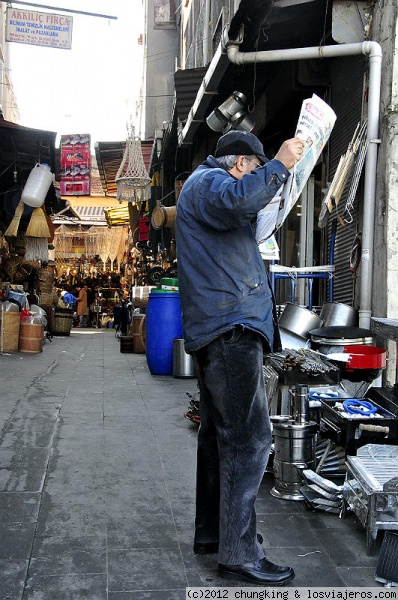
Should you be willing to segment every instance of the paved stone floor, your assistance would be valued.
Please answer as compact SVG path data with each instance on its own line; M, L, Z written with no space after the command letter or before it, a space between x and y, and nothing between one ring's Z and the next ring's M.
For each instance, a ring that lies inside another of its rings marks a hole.
M241 586L219 578L217 572L217 555L197 556L192 553L196 439L198 428L182 416L189 402L185 392L196 392L196 380L150 375L144 354L123 354L112 330L74 329L69 337L54 337L52 342L46 341L41 354L17 353L0 357L0 600L81 600L134 600L138 599L183 600L186 586ZM296 573L295 586L375 586L374 574L378 556L367 557L365 532L352 513L342 520L338 515L307 511L302 503L276 499L269 494L274 478L266 473L257 505L259 529L264 535L266 552L271 560L294 566Z

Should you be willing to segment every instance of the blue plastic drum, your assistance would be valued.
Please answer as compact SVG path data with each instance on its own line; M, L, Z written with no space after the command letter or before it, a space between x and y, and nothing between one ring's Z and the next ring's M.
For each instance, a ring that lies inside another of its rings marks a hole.
M155 289L150 292L146 312L146 352L147 364L152 375L173 375L173 339L183 337L182 326L182 320L179 293L176 291L167 291Z

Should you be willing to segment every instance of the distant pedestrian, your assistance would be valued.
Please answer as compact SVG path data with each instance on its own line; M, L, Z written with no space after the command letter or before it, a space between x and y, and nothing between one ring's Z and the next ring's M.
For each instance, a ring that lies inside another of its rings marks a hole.
M76 288L79 292L77 299L77 313L79 322L78 327L88 327L88 314L87 291L87 286L83 286L85 287Z
M62 291L60 295L60 299L58 303L58 304L60 308L67 308L74 309L77 301L76 297L71 293L67 291Z

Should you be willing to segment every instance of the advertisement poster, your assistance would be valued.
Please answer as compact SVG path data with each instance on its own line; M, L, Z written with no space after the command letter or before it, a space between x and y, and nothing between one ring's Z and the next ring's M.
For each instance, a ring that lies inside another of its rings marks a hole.
M64 15L44 13L7 7L6 24L6 41L65 49L71 49L72 43L72 38L73 18Z
M73 135L61 135L61 141L60 164L61 169L60 188L60 194L77 196L81 195L90 196L91 172L90 134L75 134Z

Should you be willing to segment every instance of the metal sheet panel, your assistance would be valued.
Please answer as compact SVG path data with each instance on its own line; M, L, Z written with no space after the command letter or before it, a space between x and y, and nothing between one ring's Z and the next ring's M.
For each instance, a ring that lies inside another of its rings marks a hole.
M362 103L363 78L366 67L366 60L362 57L353 56L330 60L330 72L332 80L332 97L331 104L338 117L329 143L330 153L330 173L327 180L331 181L336 170L340 158L346 151L358 123L361 119ZM345 303L355 305L354 290L355 279L350 271L350 258L351 250L357 231L360 229L358 203L360 192L359 188L353 216L353 222L344 226L338 223L335 247L335 262L334 301ZM330 216L328 226L328 244L330 244L331 224L333 217L343 213L347 197L349 186L347 185L338 206Z
M207 67L201 67L201 68L181 70L175 72L174 77L176 96L176 107L179 118L181 122L185 122L196 98L197 93L201 85L207 70Z

